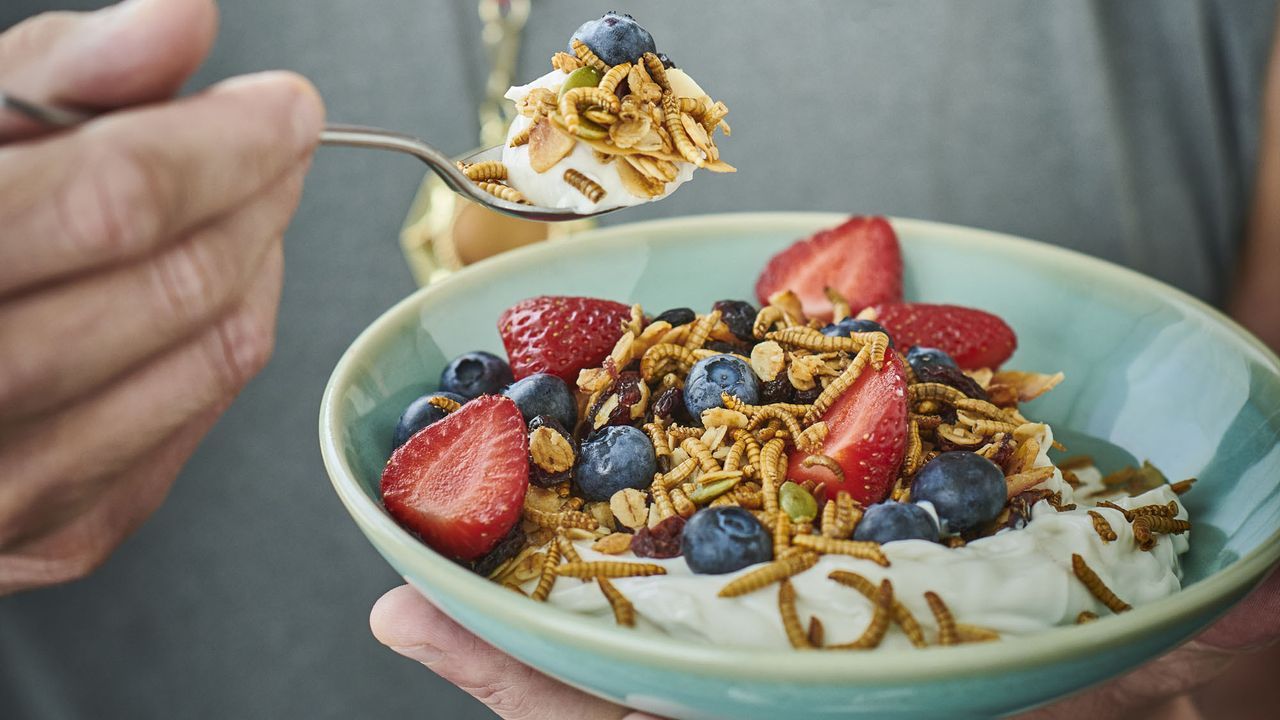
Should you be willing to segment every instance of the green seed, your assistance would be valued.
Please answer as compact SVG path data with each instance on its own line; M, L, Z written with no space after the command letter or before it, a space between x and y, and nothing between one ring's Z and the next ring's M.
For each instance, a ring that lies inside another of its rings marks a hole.
M783 484L779 490L781 507L791 520L797 522L805 522L815 520L817 513L817 503L812 494L796 483L788 481Z
M567 91L580 87L596 87L602 78L601 74L593 68L584 66L570 73L561 86L558 97L562 97Z
M740 478L725 478L725 479L712 482L705 485L698 485L689 496L690 500L699 505L709 502L729 491L742 479Z

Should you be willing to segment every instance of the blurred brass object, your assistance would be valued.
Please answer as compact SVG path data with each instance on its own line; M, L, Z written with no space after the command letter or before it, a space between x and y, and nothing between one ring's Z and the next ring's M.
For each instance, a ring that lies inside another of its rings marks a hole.
M478 260L525 245L563 237L592 227L596 224L590 220L555 223L541 223L515 219L468 202L451 191L434 174L428 173L420 186L401 232L402 250L417 283L424 286ZM490 64L490 71L485 83L485 96L478 109L479 137L482 147L502 143L515 109L503 97L514 75L521 34L530 10L530 0L479 0L479 12L483 25L482 38Z
M541 223L512 218L467 201L453 192L434 174L428 174L421 184L400 235L402 250L417 283L423 287L465 266L499 253L533 243L560 238L595 227L593 220L552 223Z

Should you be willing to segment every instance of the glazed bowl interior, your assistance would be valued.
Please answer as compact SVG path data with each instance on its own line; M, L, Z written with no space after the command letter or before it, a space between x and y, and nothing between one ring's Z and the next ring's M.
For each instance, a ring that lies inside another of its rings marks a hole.
M771 717L792 687L805 689L806 717L848 716L850 701L883 716L889 698L904 717L944 702L956 716L996 714L1043 702L1126 669L1200 630L1256 584L1280 552L1280 360L1215 310L1152 279L1076 253L993 233L913 220L893 220L904 249L906 296L912 300L970 305L998 313L1018 332L1019 348L1007 367L1067 374L1066 383L1023 410L1031 418L1050 422L1072 452L1093 452L1104 466L1148 458L1175 480L1193 476L1201 479L1185 498L1194 526L1184 564L1184 590L1172 596L1087 626L1055 629L1030 638L944 649L831 654L716 647L613 627L508 593L441 557L396 526L380 506L378 486L397 416L411 399L431 388L448 358L476 348L502 353L495 318L510 304L537 294L588 295L641 304L655 312L678 305L704 309L719 298L753 299L754 278L768 257L795 239L843 221L844 215L773 213L696 217L617 227L523 249L485 261L407 298L368 328L342 357L326 390L320 417L321 449L334 486L351 515L385 558L425 594L467 627L534 666L599 695L679 717ZM1004 700L971 695L1003 673ZM680 686L680 678L728 683L713 693ZM1018 677L1042 683L1031 690L1011 686ZM909 689L916 699L906 703L889 688Z

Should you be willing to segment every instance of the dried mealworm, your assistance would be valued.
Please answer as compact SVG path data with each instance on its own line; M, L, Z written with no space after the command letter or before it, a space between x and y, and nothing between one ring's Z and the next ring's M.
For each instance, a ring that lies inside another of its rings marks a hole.
M696 437L688 437L681 442L680 447L693 458L696 458L701 468L705 472L710 472L721 469L719 463L713 456L711 451Z
M748 465L760 467L761 459L761 446L754 436L749 432L745 430L735 431L735 439L741 439L744 444L747 462Z
M528 143L532 133L532 125L530 125L515 134L508 142L508 146L513 148L522 146Z
M780 583L778 597L778 604L783 626L792 647L799 649L808 649L812 646L798 616L796 608L796 594L793 586L788 578L783 578Z
M958 410L962 410L994 420L1006 422L1010 416L1005 410L984 400L973 398L964 397L953 402L953 404ZM1016 427L1005 431L1012 432L1022 423L1009 423Z
M670 496L675 513L680 516L687 519L697 510L695 503L679 488L675 488L670 491Z
M1154 515L1141 515L1134 518L1132 528L1136 543L1141 550L1150 551L1156 544L1155 533L1180 534L1189 530L1191 526L1189 521Z
M790 546L790 542L792 534L792 526L789 517L785 513L779 512L775 514L773 522L773 552L775 557L780 557L785 549Z
M781 480L777 473L777 467L785 446L785 440L775 437L767 442L760 452L760 461L762 485L762 490L764 494L764 507L767 512L776 512L778 508L778 490L781 484Z
M879 646L887 632L893 614L894 600L892 584L888 579L884 579L880 584L872 600L874 604L874 611L868 626L858 638L852 642L843 644L829 646L833 649L873 649Z
M1000 639L1000 633L993 629L981 626L962 623L956 623L957 634L961 643L984 642L995 641Z
M572 561L557 567L557 575L582 578L614 578L665 575L667 570L659 565L651 563L642 563L609 560L605 561Z
M910 401L933 400L938 400L953 404L957 401L967 398L962 392L950 386L938 383L918 383L907 388Z
M595 530L599 525L595 518L585 513L574 510L568 510L554 513L546 512L530 507L525 507L523 511L524 518L542 527L551 529L564 528L579 528L589 530Z
M755 591L786 578L796 575L812 567L818 561L818 554L810 552L794 552L740 576L724 586L718 593L719 597L735 597Z
M524 195L514 188L494 182L481 181L475 183L480 189L502 200L518 204L530 204Z
M903 474L909 476L914 475L921 466L923 451L918 422L914 419L910 419L908 426L907 444L903 466Z
M1115 594L1088 565L1082 556L1078 554L1072 554L1072 568L1075 575L1085 586L1093 596L1114 612L1119 613L1132 609L1130 605L1119 599Z
M713 311L698 318L693 325L688 338L685 343L684 347L690 350L700 349L706 342L712 330L721 319L721 311L717 310Z
M699 462L696 458L690 457L683 461L678 465L666 473L655 477L654 484L660 486L664 489L669 490L688 480L699 466Z
M1007 490L1007 496L1011 498L1046 481L1053 476L1055 469L1051 466L1044 466L1031 469L1025 472L1006 476Z
M788 327L790 323L783 310L771 305L763 308L759 311L753 324L753 336L757 339L764 339L769 332L776 326Z
M825 421L818 421L806 427L795 440L796 447L821 449L829 433L829 427Z
M810 620L807 632L807 639L811 646L817 648L822 648L825 644L825 632L823 624L817 616L810 616Z
M575 169L570 168L565 170L563 178L566 183L575 189L592 202L598 202L607 194L602 186L584 174Z
M918 647L925 647L927 643L922 629L918 622L908 608L895 598L892 603L892 618L907 636L913 646ZM834 571L827 575L829 579L856 590L862 594L869 600L876 602L879 592L878 587L865 577L856 573L844 571Z
M824 335L817 330L803 326L796 326L770 332L765 335L766 339L773 340L783 345L815 352L856 352L861 350L867 343L855 336L845 337L836 337Z
M938 625L939 631L939 644L946 646L958 644L960 642L955 619L950 610L940 596L930 590L923 594Z
M665 429L654 423L646 423L643 427L643 429L649 437L654 447L655 454L658 458L671 456L671 449L667 440L667 434Z
M1076 624L1083 624L1097 620L1098 616L1094 613L1085 609L1079 613L1076 618Z
M664 113L664 126L670 134L677 153L687 161L698 167L703 167L707 161L702 152L696 147L684 125L680 120L679 100L670 90L663 93L662 106Z
M598 577L596 579L602 593L610 604L615 617L615 622L619 625L627 627L634 627L636 618L634 606L609 580L603 577Z
M594 68L602 75L606 74L611 67L605 63L581 40L574 38L571 43L571 48L579 61L584 65Z
M846 491L839 491L835 499L837 509L836 521L837 533L836 537L843 538L850 536L863 515L863 510L859 503Z
M461 403L439 395L435 395L428 399L428 404L447 413L451 413L461 408Z
M983 443L984 437L973 433L964 428L946 423L941 423L935 431L935 433L938 437L958 446L976 446Z
M646 382L653 383L670 371L669 365L674 364L681 375L686 374L698 360L692 351L682 345L671 343L661 342L647 349L641 359L641 375Z
M824 288L824 293L831 304L833 308L833 322L838 323L847 318L851 315L851 307L844 295L834 288L828 286Z
M735 439L730 449L723 462L723 467L725 471L737 471L741 466L744 457L746 446L746 441L742 436L735 434Z
M661 60L657 55L651 52L646 52L642 57L643 62L646 70L652 79L660 88L664 93L670 91L671 87L666 73L666 69Z
M542 565L540 577L536 587L531 596L535 601L545 601L549 595L558 576L555 570L560 561L560 551L558 542L551 542L549 546Z
M958 422L966 426L971 432L985 436L993 436L999 433L1011 433L1017 428L1015 424L983 417L977 417L963 410L958 410L957 415Z
M816 399L804 418L805 423L815 423L857 380L865 369L871 353L864 347L858 351L852 362L841 373L834 381L825 387Z
M580 110L592 107L597 107L615 115L620 109L618 98L612 93L595 86L580 86L567 91L559 98L557 108L565 128L570 134L577 135L581 125Z
M792 537L792 543L797 546L811 549L824 554L839 554L872 561L881 566L889 566L890 562L883 552L879 543L867 541L858 541L832 538L821 535L813 535L801 536Z
M1105 517L1096 511L1091 510L1087 513L1091 517L1094 530L1105 543L1113 541L1117 539L1117 535Z
M1196 482L1196 478L1189 478L1170 485L1171 490L1176 494L1180 495L1185 493L1191 489L1192 485Z
M650 490L653 500L653 504L660 518L665 518L670 517L675 514L675 510L667 488L655 478L655 482L651 485Z
M470 165L466 165L460 162L456 164L467 178L474 181L505 181L508 176L507 167L499 160L489 160Z
M615 94L618 87L622 80L629 75L632 65L628 62L624 62L611 68L603 76L597 86L601 89Z
M770 405L761 407L752 417L747 429L754 429L760 427L770 420L775 419L781 422L793 439L799 443L801 434L803 430L795 415L781 408ZM816 452L822 448L803 447L800 449L811 452Z
M807 468L819 465L825 468L834 475L838 484L843 484L845 478L843 470L839 464L829 456L821 454L810 454L800 463L803 467ZM832 517L834 522L834 510ZM825 533L825 524L824 522L824 535Z
M744 402L735 396L728 393L722 393L721 397L726 407L742 413L749 417L753 417L765 409L770 409L787 413L797 417L802 417L811 409L810 405L786 403L774 403L767 405L752 405Z
M834 500L829 500L824 504L820 521L820 531L823 536L834 538L839 537L838 532L838 527L836 523L837 507Z

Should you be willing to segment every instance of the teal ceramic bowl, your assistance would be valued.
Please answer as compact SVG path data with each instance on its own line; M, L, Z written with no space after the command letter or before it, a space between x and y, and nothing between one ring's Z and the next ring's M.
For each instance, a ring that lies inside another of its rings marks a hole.
M1029 408L1027 415L1113 443L1177 476L1201 478L1186 499L1194 523L1183 591L1123 615L996 643L873 653L814 653L716 647L623 629L528 600L492 584L438 555L398 527L380 506L378 486L396 418L407 401L431 387L448 358L474 348L502 352L494 321L505 307L537 294L589 294L658 309L676 306L708 307L716 299L752 296L754 278L768 256L798 238L842 221L844 215L769 213L697 217L623 226L583 234L575 239L522 249L473 266L404 300L371 325L341 358L326 389L319 419L323 457L339 497L366 536L397 571L460 624L523 662L588 692L668 717L701 719L991 717L1038 705L1122 673L1193 636L1246 594L1280 556L1280 360L1238 326L1197 300L1141 275L1073 252L989 232L910 220L894 220L905 252L907 296L914 300L969 304L1001 314L1019 333L1019 349L1010 367L1066 372L1068 382Z

